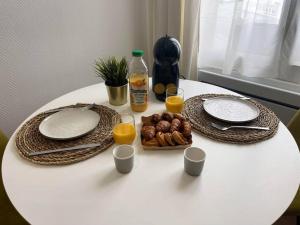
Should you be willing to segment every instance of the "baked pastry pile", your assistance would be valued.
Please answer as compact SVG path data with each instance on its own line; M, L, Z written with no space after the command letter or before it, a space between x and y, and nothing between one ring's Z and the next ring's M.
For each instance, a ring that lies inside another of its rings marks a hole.
M186 120L184 116L177 113L173 114L165 111L162 115L158 114L154 114L146 117L142 115L142 127L141 131L142 139L142 144L146 146L153 146L160 147L169 146L184 145L188 145L192 143L191 126L190 122Z

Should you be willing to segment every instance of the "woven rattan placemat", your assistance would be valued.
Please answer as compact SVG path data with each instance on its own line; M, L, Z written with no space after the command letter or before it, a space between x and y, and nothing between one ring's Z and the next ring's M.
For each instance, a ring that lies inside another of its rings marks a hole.
M184 111L183 113L191 122L193 129L207 137L215 140L229 143L244 144L254 143L268 139L275 135L278 128L279 120L272 110L253 100L248 100L257 106L260 110L260 114L258 118L253 121L247 123L243 123L243 125L263 126L267 126L271 129L267 131L263 130L237 129L231 129L224 131L219 130L211 126L211 122L217 123L223 125L232 125L218 120L212 117L205 112L203 108L203 102L202 98L205 98L221 96L230 96L232 95L214 94L206 94L202 95L196 96L190 98L185 101Z
M97 127L93 131L82 137L76 139L65 141L60 141L48 139L41 135L38 129L39 125L43 119L52 114L53 113L42 113L34 117L25 123L18 132L16 138L16 144L19 154L24 158L34 163L49 165L59 165L75 163L89 158L105 150L113 144L112 129L113 126L112 117L119 114L117 112L103 105L96 105L92 110L100 114L100 121ZM89 144L90 143L101 143L100 147L64 152L47 154L43 155L31 156L27 155L31 152L68 147L85 144ZM61 107L61 109L65 108L80 107L86 106L88 104L77 104L65 107Z

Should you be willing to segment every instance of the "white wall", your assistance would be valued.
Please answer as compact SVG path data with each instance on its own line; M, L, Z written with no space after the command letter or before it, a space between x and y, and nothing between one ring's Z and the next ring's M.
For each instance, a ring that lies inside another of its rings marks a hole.
M144 2L140 0L66 0L62 1L58 0L9 0L0 0L0 128L9 136L23 120L35 110L52 99L70 91L78 88L99 82L94 73L92 65L96 58L104 56L129 56L133 48L145 48L144 14L143 10Z

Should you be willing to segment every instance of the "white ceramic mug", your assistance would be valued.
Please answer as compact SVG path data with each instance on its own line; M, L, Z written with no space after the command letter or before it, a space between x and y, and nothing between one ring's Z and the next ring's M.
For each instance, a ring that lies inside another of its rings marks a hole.
M184 168L185 172L192 176L198 176L201 174L204 164L206 156L205 152L201 149L196 147L189 147L185 149L184 154Z
M132 146L128 145L120 145L116 147L115 147L113 151L113 155L115 163L116 169L121 173L128 173L132 170L134 162L134 149Z

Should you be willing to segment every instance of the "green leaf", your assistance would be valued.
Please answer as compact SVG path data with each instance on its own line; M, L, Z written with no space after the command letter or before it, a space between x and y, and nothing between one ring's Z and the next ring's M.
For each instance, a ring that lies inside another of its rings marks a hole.
M109 57L107 60L101 59L96 60L95 63L94 67L96 75L100 77L105 81L109 83L113 86L121 86L127 83L128 64L125 57L122 57L121 60L116 59L116 57Z

